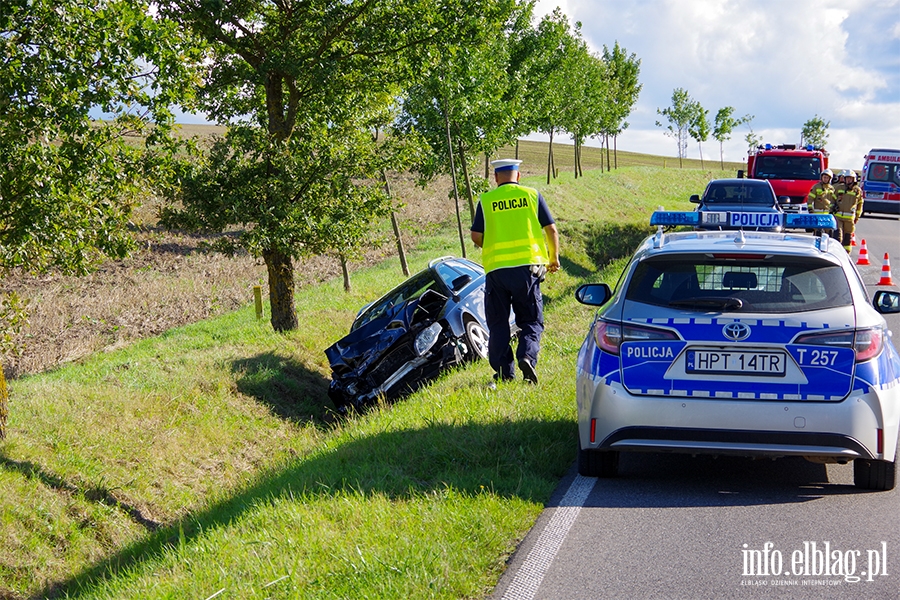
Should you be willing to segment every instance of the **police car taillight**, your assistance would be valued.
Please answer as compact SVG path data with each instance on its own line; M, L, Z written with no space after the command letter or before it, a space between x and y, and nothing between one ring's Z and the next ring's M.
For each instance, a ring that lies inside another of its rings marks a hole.
M598 320L594 328L594 338L598 347L611 354L619 354L619 347L623 341L678 340L678 336L671 331L647 327L628 325L623 325L602 320Z
M600 349L611 354L618 354L621 341L621 325L598 320L595 325L594 330L594 338L595 342Z
M856 361L861 362L876 357L881 353L883 347L884 333L881 327L857 330L854 342L854 348L856 352Z
M795 339L795 343L800 344L853 348L856 354L855 362L862 362L878 356L882 352L884 335L881 327L856 330L850 330L802 335Z

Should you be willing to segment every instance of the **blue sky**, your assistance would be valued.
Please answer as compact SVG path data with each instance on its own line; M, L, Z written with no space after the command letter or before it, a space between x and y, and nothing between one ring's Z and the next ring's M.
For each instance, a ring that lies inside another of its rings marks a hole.
M754 114L750 127L765 143L798 143L803 123L817 115L830 122L827 146L833 167L861 169L863 156L871 148L900 148L900 0L538 0L536 15L541 16L559 6L572 23L581 21L583 37L596 53L617 42L642 61L640 78L643 88L627 129L618 139L618 149L674 156L677 152L675 142L656 126L657 109L669 107L674 88L685 88L713 117L720 107L733 106L737 115ZM742 161L746 155L746 126L741 126L724 147L725 160ZM712 140L703 145L703 158L719 159L719 143ZM692 141L688 148L688 157L699 158L697 144Z

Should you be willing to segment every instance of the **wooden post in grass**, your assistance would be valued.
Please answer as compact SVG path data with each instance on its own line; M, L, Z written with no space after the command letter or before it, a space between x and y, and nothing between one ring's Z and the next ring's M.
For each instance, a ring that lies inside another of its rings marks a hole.
M257 285L253 287L256 316L257 320L261 320L263 316L263 312L261 290L261 286Z
M0 441L6 437L6 429L9 411L8 410L8 391L2 365L0 365Z
M339 256L341 265L344 285L344 290L347 294L352 291L351 283L349 273L347 260L345 255L342 252Z

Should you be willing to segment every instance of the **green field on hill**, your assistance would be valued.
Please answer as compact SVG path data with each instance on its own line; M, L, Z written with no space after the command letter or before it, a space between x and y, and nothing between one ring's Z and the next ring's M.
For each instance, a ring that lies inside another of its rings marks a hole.
M11 381L10 437L0 444L0 598L475 598L489 596L510 556L537 518L561 477L571 468L576 452L574 362L594 311L575 302L572 292L585 281L615 282L635 244L648 230L648 214L658 207L690 210L689 195L701 192L709 178L733 176L707 160L706 169L651 166L627 166L628 156L619 152L619 169L607 174L593 168L577 180L563 167L564 148L556 155L561 176L547 185L539 170L522 181L544 193L560 226L563 269L544 284L546 325L537 386L514 383L489 391L490 368L484 360L449 373L407 398L345 419L336 419L326 396L329 372L323 349L344 335L359 308L404 279L395 257L353 273L353 292L344 293L340 279L302 288L296 299L301 329L277 335L266 320L257 321L252 306L40 374ZM460 252L455 216L410 250L410 268L418 270L434 257ZM539 161L541 150L523 142L519 150L529 163ZM481 253L469 243L466 254L478 261Z

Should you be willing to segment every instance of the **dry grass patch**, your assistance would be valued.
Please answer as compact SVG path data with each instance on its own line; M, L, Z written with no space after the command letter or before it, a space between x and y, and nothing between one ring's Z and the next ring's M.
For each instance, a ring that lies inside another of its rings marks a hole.
M0 355L7 378L14 378L51 369L61 364L79 360L95 352L116 349L136 340L157 335L172 328L227 313L253 302L253 286L261 284L265 298L267 279L265 263L246 254L232 257L205 251L204 244L210 237L161 230L156 224L156 203L150 200L135 212L137 249L129 259L106 262L86 278L53 274L38 276L18 271L0 281L0 292L12 291L29 300L29 323L17 338L22 352ZM402 206L397 213L405 243L411 245L454 212L453 202L447 197L449 179L440 179L426 189L418 187L412 177L394 175L391 182L394 196ZM319 256L296 262L297 289L341 275L340 263L334 256ZM351 270L372 264L397 251L387 224L383 224L362 259L351 264Z

